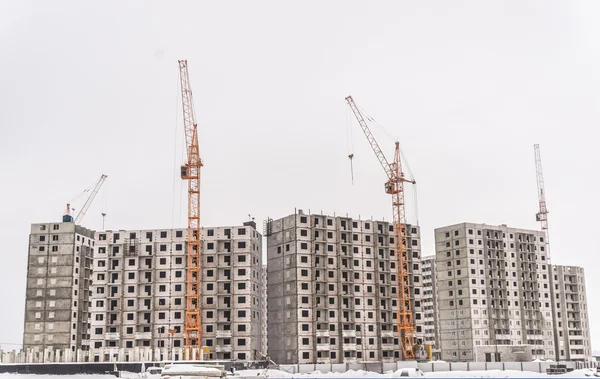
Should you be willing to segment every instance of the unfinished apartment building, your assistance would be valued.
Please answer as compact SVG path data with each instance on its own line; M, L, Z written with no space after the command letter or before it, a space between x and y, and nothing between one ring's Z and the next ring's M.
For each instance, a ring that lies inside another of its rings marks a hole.
M589 321L587 309L587 302L584 271L583 267L552 265L555 302L556 337L558 360L585 361L590 360L592 352L589 331Z
M267 314L268 310L267 303L267 268L264 263L261 268L261 324L262 322L261 329L262 329L261 336L261 348L260 352L262 353L261 359L267 358L268 348L268 340L267 331L268 327Z
M424 343L432 346L432 354L434 359L440 358L439 325L439 320L437 300L436 273L435 256L422 257L422 297L424 337Z
M44 350L89 350L89 320L89 300L91 260L94 247L94 232L74 224L68 223L46 223L32 224L29 239L26 298L23 344L23 349Z
M511 228L505 225L495 226L483 224L463 223L435 229L437 286L440 331L441 359L448 361L500 361L507 358L502 356L503 351L525 351L535 359L555 358L556 348L554 338L550 274L544 232ZM504 346L525 346L509 350L497 348ZM489 346L496 347L490 351Z
M119 348L150 347L171 349L184 347L184 337L187 248L186 243L187 229L156 229L152 230L126 230L97 232L97 251L94 257L94 279L92 287L92 313L91 342L94 348ZM242 226L222 227L206 227L202 229L202 345L210 347L210 356L214 359L253 359L261 349L262 321L261 299L262 283L261 269L262 265L261 238L254 222L246 222Z
M268 346L270 359L280 364L371 361L393 361L402 359L396 331L396 313L397 307L393 227L387 222L321 215L305 214L301 210L279 220L267 220L265 227L268 263ZM412 303L415 314L417 338L423 343L423 309L421 287L420 237L418 226L407 227L411 275L413 279Z

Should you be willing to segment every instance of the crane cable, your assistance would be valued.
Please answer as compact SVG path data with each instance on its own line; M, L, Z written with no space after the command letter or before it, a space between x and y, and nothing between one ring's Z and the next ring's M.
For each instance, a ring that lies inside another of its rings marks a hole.
M408 179L413 182L413 204L415 211L416 225L419 226L418 208L417 189L417 185L407 160L400 145L400 152L403 164L407 171L408 175ZM378 128L391 140L395 142L399 141L399 138L395 137L381 125L361 107L357 106L363 114L365 118Z
M354 148L352 132L352 128L349 121L348 112L349 112L348 108L344 102L345 115L346 121L346 129L347 139L346 137L348 157L350 161L351 174L351 178L352 184L354 183L353 164L353 156L354 158L353 150Z
M179 125L179 115L178 111L179 105L180 81L176 80L177 84L176 88L175 105L175 132L174 136L173 161L173 174L172 197L172 218L171 227L174 228L175 210L175 198L177 178L177 174L179 170L177 168L177 140Z
M98 180L96 180L96 181L80 193L77 195L72 199L68 202L70 203L84 195L84 194L88 192L97 184Z

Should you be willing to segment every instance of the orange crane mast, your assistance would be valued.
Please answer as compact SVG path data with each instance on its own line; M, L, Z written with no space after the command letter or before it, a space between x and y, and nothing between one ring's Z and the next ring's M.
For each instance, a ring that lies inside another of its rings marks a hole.
M379 146L362 115L351 96L347 96L346 100L359 123L366 137L385 172L388 179L385 185L385 193L392 195L394 238L396 258L396 292L398 304L397 317L397 331L405 360L415 360L415 328L411 303L411 281L409 275L409 260L407 248L406 218L405 211L404 182L416 183L413 181L405 179L401 164L399 142L395 143L394 161L389 163Z
M541 157L539 144L534 144L534 151L536 170L537 189L539 205L539 210L536 214L536 221L540 222L541 226L541 229L544 233L546 245L546 250L548 262L547 263L551 266L550 270L552 270L551 261L548 222L548 212L546 204L545 191ZM553 293L554 287L554 272L550 271L549 279L551 291L551 305L552 309L556 309L556 299ZM559 359L558 349L559 343L558 333L555 333L555 359ZM554 330L557 330L557 321L555 317L552 317Z
M185 336L186 359L199 359L202 327L201 322L201 239L200 216L200 172L203 165L200 157L196 122L194 113L192 93L189 78L187 60L179 60L183 115L187 155L187 162L181 166L181 178L188 181L188 221L187 244L187 270ZM196 348L196 354L192 353Z

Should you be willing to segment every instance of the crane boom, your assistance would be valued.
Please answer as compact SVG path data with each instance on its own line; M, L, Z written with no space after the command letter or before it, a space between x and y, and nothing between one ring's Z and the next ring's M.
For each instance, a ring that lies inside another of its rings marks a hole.
M364 132L366 137L385 172L388 179L385 185L385 191L392 196L394 239L394 246L396 254L396 293L398 305L396 322L399 340L403 353L404 359L415 360L415 328L411 300L412 286L410 278L409 258L407 248L406 216L405 211L404 182L416 183L405 179L402 169L399 142L395 143L394 161L390 164L381 150L362 115L350 95L345 99L352 110Z
M74 223L78 224L82 220L90 206L97 194L100 188L104 182L107 177L108 176L103 174L100 178L96 183L92 191L84 204L82 208L77 215L74 221Z
M189 79L187 60L179 60L180 78L182 98L183 115L186 143L187 161L181 168L181 178L188 181L188 221L187 244L186 312L185 329L186 359L199 359L202 327L201 322L200 296L201 292L201 245L200 212L200 171L203 164L200 158L197 128L194 112L191 87ZM192 353L196 348L196 354Z
M353 112L367 139L371 146L379 161L386 173L388 179L392 179L393 172L390 165L369 128L362 114L356 105L352 97L347 95L346 100L349 106Z

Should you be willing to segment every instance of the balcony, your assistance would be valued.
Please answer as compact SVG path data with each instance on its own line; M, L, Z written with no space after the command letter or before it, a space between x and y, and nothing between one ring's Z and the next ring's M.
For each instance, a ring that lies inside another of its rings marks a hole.
M327 343L325 344L318 344L317 347L317 351L329 351L330 347L331 346Z
M352 343L346 344L347 343L343 344L343 350L345 351L347 350L352 351L357 350L357 345L355 344L350 344Z
M356 331L354 330L343 330L342 332L342 336L345 337L356 337Z
M381 337L394 337L394 332L392 331L381 331Z
M532 335L528 334L526 338L532 340L544 340L545 338L543 334L536 334ZM506 339L508 339L507 337Z
M105 333L105 340L112 341L118 341L120 338L120 333L116 332L112 332L114 333Z
M389 344L382 344L381 347L382 350L393 350L398 349L398 346L397 346L393 344L387 343Z
M329 333L331 333L327 330L317 330L316 332L316 336L319 337L329 337Z
M232 337L232 333L229 329L229 331L222 330L218 330L216 333L216 338L230 338Z
M216 346L215 348L215 352L220 353L232 352L232 346L230 345L226 345L222 346Z
M152 333L150 332L142 332L138 333L135 333L135 339L138 340L148 340L152 339Z

